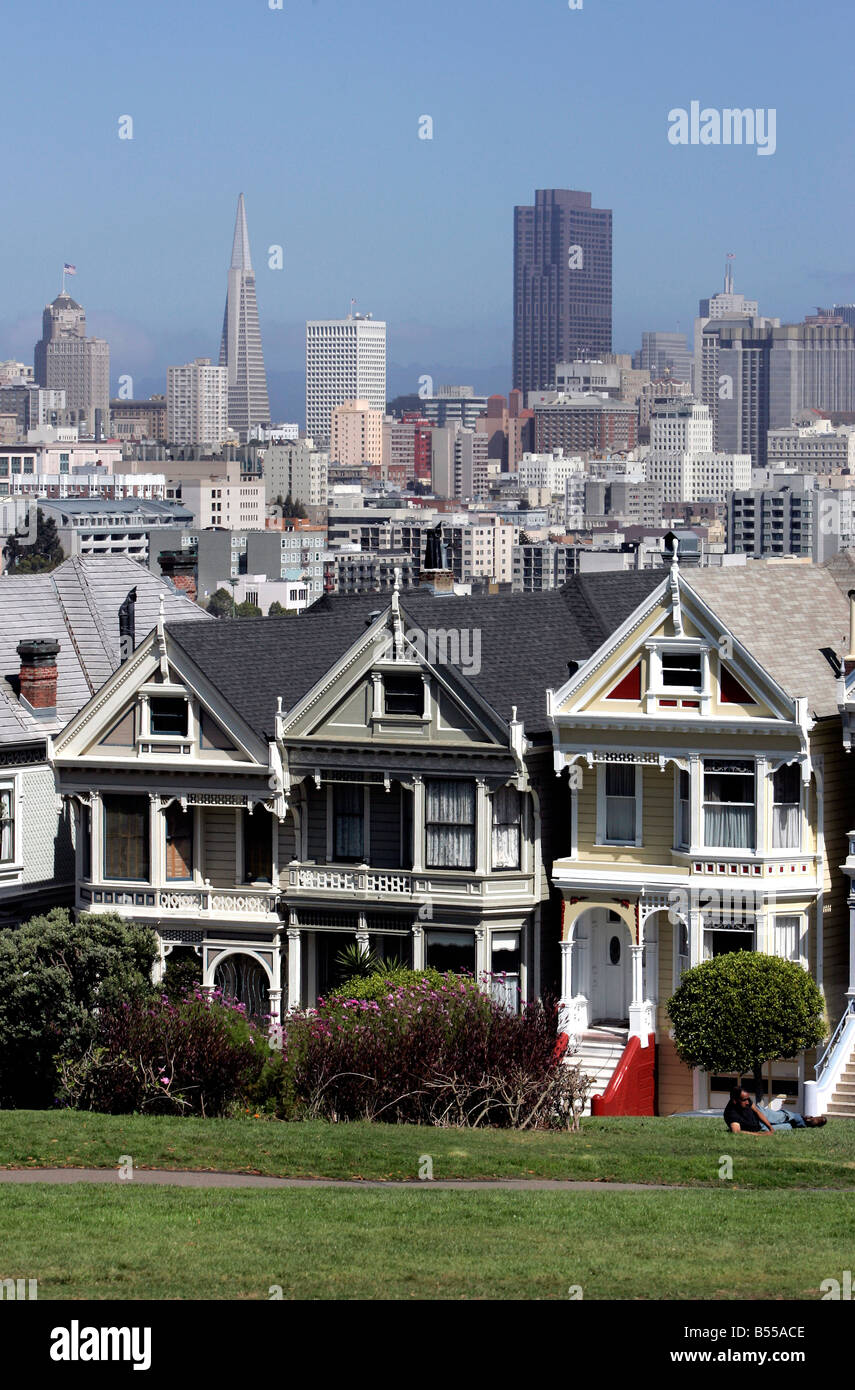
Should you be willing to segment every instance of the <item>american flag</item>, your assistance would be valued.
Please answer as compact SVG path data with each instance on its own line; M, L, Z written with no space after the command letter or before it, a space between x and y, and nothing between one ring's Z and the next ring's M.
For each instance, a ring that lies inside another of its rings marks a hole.
M76 267L69 263L64 263L63 270L65 274L77 275Z

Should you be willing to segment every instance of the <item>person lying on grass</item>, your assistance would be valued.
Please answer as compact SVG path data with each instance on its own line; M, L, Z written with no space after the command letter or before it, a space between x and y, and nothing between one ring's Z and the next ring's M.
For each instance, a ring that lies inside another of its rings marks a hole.
M726 1125L732 1133L771 1134L790 1128L816 1127L826 1124L826 1116L805 1118L796 1111L780 1109L776 1111L765 1110L754 1103L748 1093L741 1086L732 1090L730 1100L723 1113Z

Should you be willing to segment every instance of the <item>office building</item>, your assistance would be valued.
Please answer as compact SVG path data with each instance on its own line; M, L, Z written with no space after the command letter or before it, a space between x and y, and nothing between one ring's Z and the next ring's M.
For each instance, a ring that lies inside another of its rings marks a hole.
M514 273L513 304L514 324L512 385L522 391L527 404L529 391L551 389L555 384L555 364L612 352L612 210L592 208L591 193L574 190L550 189L536 191L534 205L514 208Z
M90 437L96 438L96 427L106 432L109 422L110 378L110 348L105 340L86 336L86 311L65 292L61 292L44 310L42 339L34 347L34 371L35 383L50 390L65 392L65 409L73 412L80 425Z
M330 458L331 463L347 466L357 466L363 463L378 465L383 463L383 411L371 408L368 400L347 400L334 407L331 413Z
M177 445L197 445L219 448L228 436L228 416L229 400L228 369L224 366L213 366L208 358L199 358L190 364L167 367L167 433L169 443Z
M258 315L255 277L252 265L244 199L241 193L238 201L219 360L219 365L228 369L228 425L246 439L250 437L254 426L270 424L270 412L267 383Z
M326 508L328 500L329 453L316 448L311 437L271 446L265 450L263 474L267 502L271 503L280 498L284 501L290 496L294 503L300 503L307 508L315 507Z
M637 444L638 411L633 404L610 399L596 394L565 396L555 392L534 393L528 403L534 410L534 452L545 453L561 447L567 455L582 452L615 452L632 450Z
M310 320L306 327L306 433L324 446L330 442L333 409L347 401L365 400L370 408L384 412L386 403L386 323L367 315L354 313L342 320Z
M654 331L642 333L642 348L633 356L633 364L636 369L649 371L651 379L671 378L675 380L690 383L692 379L693 358L684 334Z

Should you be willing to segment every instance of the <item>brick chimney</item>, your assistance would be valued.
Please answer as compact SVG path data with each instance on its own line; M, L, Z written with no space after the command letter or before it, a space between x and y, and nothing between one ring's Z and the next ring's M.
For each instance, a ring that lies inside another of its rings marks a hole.
M57 700L57 655L60 649L60 643L52 639L29 639L18 643L17 651L21 659L19 679L19 698L34 714L44 717L55 716Z
M197 595L197 579L196 574L197 554L195 550L164 551L158 554L158 562L163 576L171 581L176 589L195 602Z

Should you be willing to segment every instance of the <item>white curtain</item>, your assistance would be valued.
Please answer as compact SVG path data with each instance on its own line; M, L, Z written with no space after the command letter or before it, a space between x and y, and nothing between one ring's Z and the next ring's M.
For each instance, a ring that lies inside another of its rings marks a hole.
M773 779L773 847L796 849L800 848L801 838L801 784L799 767L793 763L780 766L775 772Z
M363 856L364 791L362 785L336 785L333 790L334 800L334 859L361 860Z
M520 845L521 801L519 792L515 787L508 786L497 789L492 798L493 825L492 832L492 863L494 869L516 869L520 867Z
M801 918L796 915L783 915L774 917L774 953L778 956L791 961L800 961L802 954L802 946L800 934Z
M12 793L12 789L1 789L0 794L0 861L9 861L13 860L14 833Z
M608 765L605 770L606 800L606 819L605 836L607 841L634 841L636 833L635 824L636 803L635 798L635 784L636 770L634 766Z
M754 849L754 769L745 764L722 764L706 763L704 777L704 843L709 847Z
M426 783L426 833L427 867L440 868L475 868L475 784L467 781L431 780Z

